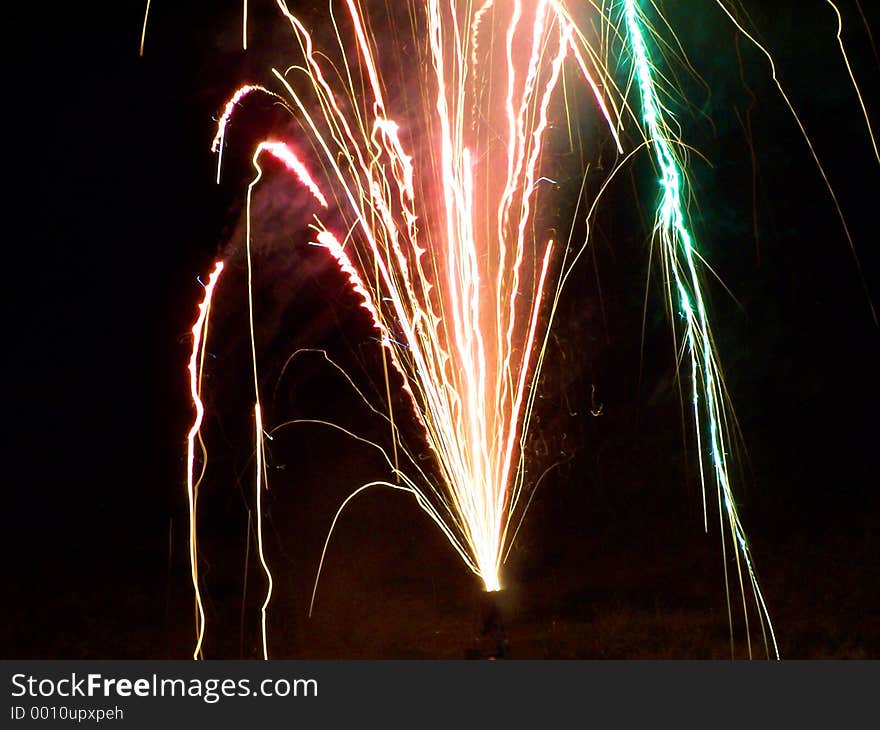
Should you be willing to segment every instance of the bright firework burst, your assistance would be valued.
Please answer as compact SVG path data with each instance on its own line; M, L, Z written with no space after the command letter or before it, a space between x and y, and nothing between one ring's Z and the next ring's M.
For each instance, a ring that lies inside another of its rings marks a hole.
M411 111L404 126L392 112L368 20L353 2L346 2L348 29L337 25L337 38L354 38L354 52L341 45L343 69L326 68L302 22L279 3L303 51L304 64L277 75L325 171L320 185L290 146L274 140L260 143L253 157L258 173L250 192L262 175L260 160L264 152L280 160L312 194L320 207L328 208L325 185L346 225L340 235L315 216L315 244L325 248L343 271L371 317L389 361L398 374L439 472L439 485L411 479L395 465L395 474L414 494L489 592L501 589L499 572L523 485L522 448L531 408L530 384L538 369L541 312L553 260L554 241L540 240L536 215L543 189L540 168L551 106L565 61L573 57L596 93L597 105L616 138L615 125L591 74L597 71L589 46L580 45L573 21L558 2L485 3L478 7L430 2L410 10L415 28L424 29L426 41L418 48L422 115L415 123ZM229 116L223 116L217 138L222 139Z
M343 0L344 13L330 15L339 53L333 62L284 2L277 3L302 51L302 61L284 71L273 70L278 90L250 84L238 90L224 109L213 146L220 158L231 115L247 94L269 94L289 108L305 133L297 139L260 141L252 159L257 173L248 190L248 276L255 405L257 530L259 555L269 586L262 608L263 654L269 656L265 621L273 583L262 549L261 493L265 480L262 419L252 305L250 202L267 154L284 165L315 200L314 244L325 249L346 276L379 336L384 359L393 368L436 464L436 478L424 472L403 441L388 402L395 457L387 460L396 481L372 482L355 490L339 510L364 489L381 485L410 492L489 592L501 589L500 569L514 534L524 488L523 450L549 326L563 285L582 251L541 233L551 226L540 213L549 196L542 166L554 119L564 118L559 90L568 68L588 85L621 157L616 172L642 149L652 154L661 187L654 232L662 254L671 307L682 321L682 340L692 379L692 400L702 475L705 455L718 498L719 516L733 546L747 626L750 592L768 651L778 656L775 637L732 493L728 465L725 396L701 284L704 267L688 224L686 163L659 85L663 77L651 55L656 35L636 0L591 6L590 35L561 1L402 2L396 19L386 5L381 22L394 24L394 38L406 37L416 83L394 89L379 52L374 17L353 0ZM197 574L195 446L202 414L196 368L217 268L196 322L190 371L197 419L190 434L191 549L200 652L205 627ZM412 468L399 464L398 447ZM723 2L718 4L745 33ZM589 205L591 217L601 193ZM622 67L626 78L613 79Z

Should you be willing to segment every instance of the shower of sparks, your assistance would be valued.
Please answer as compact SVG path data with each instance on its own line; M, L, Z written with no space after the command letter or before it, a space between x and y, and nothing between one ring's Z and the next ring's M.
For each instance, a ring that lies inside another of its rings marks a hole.
M334 24L342 58L338 67L315 49L309 32L283 2L278 3L303 52L303 64L275 74L306 135L308 158L288 144L270 140L258 144L252 160L257 173L248 190L247 240L249 297L252 301L250 201L255 186L264 174L260 160L264 152L281 162L310 193L322 210L335 203L335 218L326 225L316 214L312 225L315 244L326 249L368 311L386 358L397 375L436 467L435 479L424 475L411 452L400 446L423 479L414 481L395 466L396 486L412 493L489 592L501 589L500 569L510 536L510 525L523 489L523 447L532 400L530 390L539 369L536 344L543 339L541 308L550 278L559 272L552 253L559 247L539 232L550 226L536 217L545 190L542 159L553 114L551 107L567 59L586 80L619 148L617 127L600 89L609 79L562 5L549 0L473 5L427 0L419 10L426 40L419 46L423 118L414 121L411 108L393 115L369 22L353 0L345 0L352 47L343 46L341 25ZM249 84L234 94L221 117L213 149L220 152L231 113L245 95L266 88ZM251 318L256 419L260 423L261 405ZM258 483L265 482L261 425L257 430ZM303 160L317 157L322 176L311 174ZM265 621L268 594L263 607L263 647L267 655ZM258 490L257 535L262 531ZM344 237L333 233L342 218Z
M406 34L407 59L379 51L374 27L357 0L338 0L347 13L328 16L338 48L317 50L305 24L280 0L276 1L303 55L298 64L274 73L279 90L251 84L238 89L223 110L212 148L220 161L230 119L244 98L254 92L269 95L293 113L303 134L289 141L265 140L256 145L247 202L247 258L251 345L253 361L258 551L268 588L261 610L263 655L269 657L266 623L273 582L262 544L262 493L267 480L263 437L288 423L264 431L253 317L251 202L264 154L285 166L319 209L310 225L314 245L325 249L368 314L381 346L388 398L386 413L394 445L394 460L382 451L394 479L361 485L342 503L330 527L355 496L378 485L410 493L489 592L501 589L501 567L523 514L524 446L549 329L562 287L580 255L547 233L557 222L542 219L554 184L545 159L564 110L559 103L562 76L573 71L588 87L621 157L589 206L588 223L609 180L641 150L650 152L661 187L652 234L661 251L670 309L678 313L691 380L691 399L703 489L704 524L708 530L708 488L714 486L728 586L728 552L731 545L750 654L749 617L756 614L767 653L779 657L776 638L735 501L729 471L730 415L701 280L708 269L699 252L688 219L687 166L675 119L661 98L666 76L659 66L663 44L647 17L638 0L589 4L600 41L594 45L561 0L408 1L399 5L404 22L385 4L391 42ZM197 324L189 374L197 417L189 438L191 554L200 655L205 628L197 572L195 442L203 415L196 364L206 331L211 292L222 264L209 280ZM773 58L721 0L714 0L721 12L769 59L771 75L805 141L832 198L849 243L854 246L838 201L807 132L777 77ZM391 388L401 388L419 430L419 448L410 448L391 406ZM875 157L880 160L871 121L842 39L842 21L837 5L827 0L837 17L837 41L866 122ZM424 472L420 454L428 446L434 467ZM618 85L612 76L621 69L630 75ZM728 614L733 633L733 610L728 587ZM320 575L330 538L328 534L318 569Z

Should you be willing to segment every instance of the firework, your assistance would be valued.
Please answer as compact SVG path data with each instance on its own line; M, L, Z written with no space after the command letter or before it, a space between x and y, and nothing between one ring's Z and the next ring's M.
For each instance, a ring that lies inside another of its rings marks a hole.
M338 510L367 488L383 486L411 493L488 591L501 589L501 566L515 534L525 488L524 446L552 319L564 285L585 247L552 239L546 212L552 191L545 170L555 126L565 126L565 109L560 100L564 74L576 75L589 91L621 157L588 207L588 225L606 185L639 152L651 154L660 190L653 233L662 257L670 310L678 315L684 357L690 367L692 408L703 488L703 515L708 530L708 485L715 486L723 547L731 544L748 637L749 616L756 614L768 653L778 657L776 637L735 502L729 471L729 414L702 283L705 267L687 216L687 164L675 120L662 98L669 93L661 65L663 45L637 0L591 6L592 35L560 0L400 3L400 18L388 7L381 21L392 24L388 33L409 55L405 74L399 55L379 53L375 21L355 0L344 0L330 19L337 47L318 48L305 24L282 2L277 3L302 54L298 64L273 72L278 89L252 84L240 88L225 107L214 142L219 162L232 114L250 93L269 94L291 111L303 133L295 138L263 140L256 145L247 202L247 254L256 449L257 550L269 586L262 608L263 654L267 657L266 617L273 581L262 548L261 492L266 482L262 413L253 320L251 201L267 155L283 165L314 201L313 244L322 248L345 276L376 331L387 371L388 417L395 458L385 457L394 479L361 485ZM772 58L723 2L716 3L729 19L770 61L773 78L800 130L835 203L851 246L852 240L823 167L777 76ZM419 436L417 451L391 408L392 382L403 391ZM876 153L875 136L843 43L840 13L830 1L837 18L837 39ZM193 445L202 413L194 380L197 419L190 436L190 469L193 473ZM425 472L414 455L428 446L434 468ZM192 522L193 581L199 596ZM194 513L195 489L190 479L191 509ZM205 626L200 612L199 647Z
M549 228L538 216L545 189L541 168L553 103L565 63L570 61L588 83L619 149L621 145L607 100L599 91L608 74L561 4L554 2L447 4L431 0L408 10L427 40L416 45L422 93L403 110L393 111L369 22L353 1L346 2L345 28L333 18L341 54L335 68L319 53L303 23L280 1L280 8L302 50L303 64L274 74L307 135L304 147L323 173L315 177L293 145L270 139L257 145L253 161L257 173L248 190L248 273L256 426L257 533L261 535L260 486L264 481L261 411L252 301L250 206L252 192L262 176L261 157L266 153L280 161L311 194L320 208L334 207L330 225L316 215L313 224L315 244L328 250L370 315L388 362L395 371L436 465L436 474L411 477L394 461L395 486L411 492L489 592L501 589L500 569L523 486L523 449L533 397L531 386L541 364L542 308L551 276L560 274L553 240L539 231ZM221 117L213 148L221 152L228 122L239 101L254 91L279 95L255 84L236 91ZM262 612L264 655L268 655L265 628L266 597ZM271 587L271 579L258 537L259 555ZM403 454L419 468L404 446Z

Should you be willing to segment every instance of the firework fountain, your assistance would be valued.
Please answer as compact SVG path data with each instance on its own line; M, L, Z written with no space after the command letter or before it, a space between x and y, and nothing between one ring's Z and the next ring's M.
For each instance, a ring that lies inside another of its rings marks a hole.
M274 87L251 84L238 89L222 113L214 146L219 166L231 116L250 94L269 95L291 112L303 134L257 143L247 201L247 254L254 411L257 547L268 587L262 606L263 655L269 657L266 617L272 594L272 577L262 546L262 495L266 482L263 417L253 319L251 201L268 158L282 165L312 197L312 244L323 248L345 276L376 331L386 369L387 417L395 450L386 459L393 478L359 486L339 508L366 489L382 486L410 493L489 592L502 588L500 570L523 510L525 443L549 329L563 286L586 245L552 239L546 213L553 190L542 170L555 126L565 126L565 109L560 90L573 77L586 86L620 156L612 176L640 152L651 155L660 184L653 238L661 251L669 305L681 327L682 354L689 367L691 399L703 486L704 518L708 529L708 488L715 489L723 544L732 548L747 630L750 615L757 617L768 654L778 656L775 636L734 499L729 471L726 397L701 283L705 268L688 224L686 163L655 63L656 34L636 0L589 6L589 27L558 0L411 1L370 14L354 0L333 3L328 19L337 47L318 48L304 22L280 0L277 6L300 50L300 61L286 70L273 70ZM200 361L203 357L211 297L222 266L217 264L195 324L190 376L197 417L189 436L189 493L192 576L196 599L197 639L194 655L200 656L205 629L198 578L197 494L206 454L201 438ZM378 23L393 24L396 52L380 52ZM411 84L389 71L388 56L399 63L405 47ZM432 470L421 467L407 430L433 455ZM404 416L392 410L391 388L403 391L409 413ZM589 224L602 190L587 204Z

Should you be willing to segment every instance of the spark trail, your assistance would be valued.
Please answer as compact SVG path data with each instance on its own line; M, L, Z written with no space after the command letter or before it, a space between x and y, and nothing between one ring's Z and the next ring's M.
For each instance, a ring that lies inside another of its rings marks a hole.
M205 286L204 298L199 307L199 313L191 331L193 338L193 345L188 367L190 378L190 393L196 415L188 436L187 469L187 484L189 515L189 532L191 575L195 596L197 639L193 657L198 658L200 654L205 630L205 614L200 592L198 571L197 510L198 489L203 475L206 461L205 454L205 447L201 440L200 431L204 414L204 406L201 399L201 375L204 363L204 344L207 339L209 316L214 289L224 267L223 262L217 262ZM198 437L202 453L202 472L196 477L196 441Z

